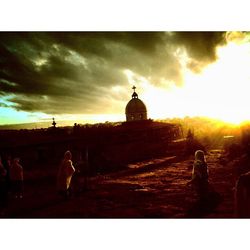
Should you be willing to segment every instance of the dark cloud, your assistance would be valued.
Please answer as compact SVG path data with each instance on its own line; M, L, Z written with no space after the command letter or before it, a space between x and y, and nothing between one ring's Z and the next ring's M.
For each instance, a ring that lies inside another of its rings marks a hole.
M224 32L176 32L173 37L176 44L180 45L185 47L187 51L190 56L191 57L198 60L204 60L213 61L216 59L216 55L215 50L218 45L222 45L226 43L226 37Z
M195 72L200 72L204 66L216 60L217 58L216 54L216 50L217 46L226 44L226 32L175 32L171 39L176 45L184 48L191 59L191 61L188 66Z
M196 72L201 71L204 66L216 59L215 47L225 44L225 37L223 33L217 32L173 32L169 33L163 32L46 32L2 32L0 36L0 92L2 96L13 95L9 99L15 106L16 110L33 111L39 111L51 114L74 113L104 113L118 109L107 102L111 100L115 103L126 102L130 95L128 88L128 93L115 94L110 90L114 86L122 86L129 88L128 81L124 73L125 69L131 70L136 74L144 77L156 85L160 85L162 80L174 82L177 86L182 84L182 75L180 63L174 52L179 48L183 48L190 58L189 68Z

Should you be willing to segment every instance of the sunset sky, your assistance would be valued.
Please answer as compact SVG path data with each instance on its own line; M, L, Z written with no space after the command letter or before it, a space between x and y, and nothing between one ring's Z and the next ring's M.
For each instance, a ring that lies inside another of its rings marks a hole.
M153 119L192 116L205 116L235 123L250 119L250 91L250 35L245 32L48 32L31 32L25 33L19 32L0 32L0 124L13 124L17 123L49 121L54 117L58 120L70 121L82 123L88 122L125 121L125 106L131 97L133 84L137 87L136 91L148 108L148 117Z

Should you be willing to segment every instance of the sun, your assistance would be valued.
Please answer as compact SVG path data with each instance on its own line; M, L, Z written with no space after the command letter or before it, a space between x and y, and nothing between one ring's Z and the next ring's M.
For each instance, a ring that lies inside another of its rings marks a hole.
M182 87L177 87L173 84L167 88L162 88L156 87L144 80L142 83L143 90L142 97L147 104L149 116L153 118L173 117L196 116L204 116L218 119L235 124L239 124L244 121L250 120L250 62L250 43L229 42L226 46L217 48L217 55L218 59L213 63L204 68L202 72L198 74L194 73L187 68L184 68L183 73L184 82Z

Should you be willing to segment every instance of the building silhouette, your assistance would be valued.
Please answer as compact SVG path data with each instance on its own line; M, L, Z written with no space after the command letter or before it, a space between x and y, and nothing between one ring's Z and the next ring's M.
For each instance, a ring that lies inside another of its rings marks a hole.
M136 121L147 120L147 110L146 106L143 102L143 101L138 98L138 94L135 91L136 87L134 85L132 89L134 90L134 91L132 95L132 99L130 100L126 106L125 112L126 114L126 120L127 122Z

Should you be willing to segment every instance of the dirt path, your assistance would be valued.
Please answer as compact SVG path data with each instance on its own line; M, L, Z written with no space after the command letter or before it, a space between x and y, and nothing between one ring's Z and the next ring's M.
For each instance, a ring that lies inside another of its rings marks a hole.
M126 174L114 176L110 179L103 182L103 190L107 190L113 189L113 194L117 193L116 201L123 204L123 210L126 217L125 209L132 207L139 217L168 218L175 218L179 217L183 218L190 217L231 218L234 216L233 205L233 189L235 181L233 175L233 171L227 166L220 165L220 158L223 153L221 150L212 150L207 156L207 160L210 173L210 182L215 191L219 193L222 199L216 207L203 214L188 214L196 202L196 198L192 190L187 184L190 179L192 168L193 160L186 160L175 162L171 162L175 159L169 159L164 162L163 159L156 159L152 162L142 164L138 164L138 171L135 165L134 167L137 171ZM122 200L118 198L120 192L124 192ZM153 165L150 171L149 166ZM112 210L111 217L114 212Z
M66 201L58 198L52 185L43 186L38 184L32 188L22 201L11 201L9 207L8 217L13 218L101 218L185 218L189 217L193 218L197 217L206 218L231 218L234 216L233 205L233 189L235 181L233 177L233 170L228 166L223 166L220 162L220 157L223 152L219 150L213 150L207 155L207 159L210 173L210 183L221 196L222 200L217 206L202 214L194 212L190 214L189 212L195 204L196 198L193 192L187 183L190 179L193 160L181 160L176 157L166 157L136 164L130 165L128 170L100 177L92 180L92 184L90 189Z

